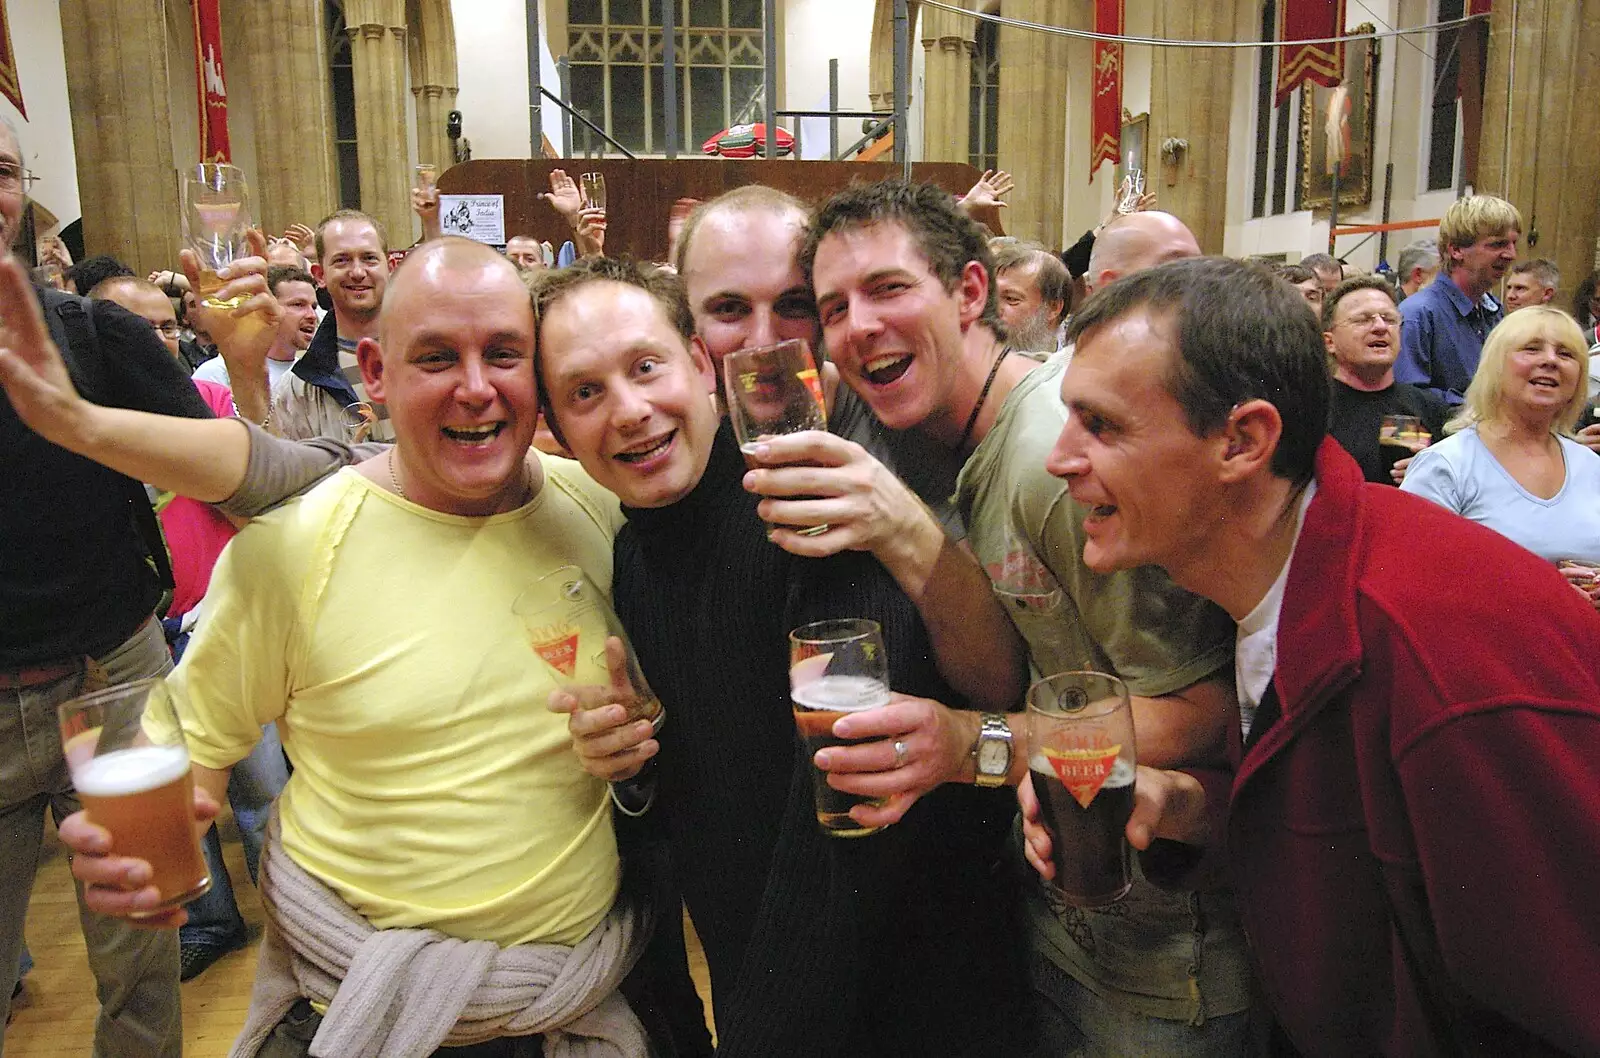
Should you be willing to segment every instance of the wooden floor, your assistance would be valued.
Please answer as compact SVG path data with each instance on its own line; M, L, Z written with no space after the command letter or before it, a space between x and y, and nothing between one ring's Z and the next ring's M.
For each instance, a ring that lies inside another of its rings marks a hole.
M36 966L26 979L24 995L13 1004L14 1016L4 1035L6 1058L82 1058L90 1053L97 1006L83 942L65 852L51 828L47 835L27 921L27 938ZM186 1058L224 1058L245 1018L262 920L260 903L249 879L236 833L230 822L223 824L224 855L240 908L253 937L249 947L225 956L195 980L182 985ZM691 971L710 1012L708 971L698 940L688 931Z

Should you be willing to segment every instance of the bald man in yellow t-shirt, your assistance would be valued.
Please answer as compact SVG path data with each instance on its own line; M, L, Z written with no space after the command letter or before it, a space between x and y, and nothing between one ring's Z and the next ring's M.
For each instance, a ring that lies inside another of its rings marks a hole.
M513 266L489 249L447 238L416 251L392 280L376 341L364 339L358 350L369 393L389 406L396 446L338 474L241 531L215 568L203 627L164 689L177 707L198 783L220 800L232 765L248 753L265 722L276 721L294 771L281 797L262 887L272 922L247 1025L234 1054L309 1054L306 1000L316 1009L322 1051L367 1032L399 1034L419 1028L415 990L466 993L456 967L473 965L469 948L444 946L374 1014L316 987L318 937L295 937L303 877L330 893L329 923L349 909L374 933L351 950L346 981L392 972L390 951L359 961L401 930L429 930L457 942L491 942L497 953L529 946L577 946L574 956L604 964L584 979L621 978L643 940L617 924L620 867L606 783L583 773L571 751L565 718L545 708L554 685L512 606L520 593L560 566L576 566L609 594L612 537L621 519L616 501L569 461L527 453L536 420L532 307ZM623 1034L597 997L573 1005L572 1023L540 1026L609 1043L596 1053L643 1056L644 1037L622 1003ZM542 956L509 966L513 1003L535 1003L546 978ZM486 1031L448 1014L449 1025L421 1024L432 1043L479 1042ZM520 1038L538 1018L498 1014L509 1047L469 1053L538 1054ZM88 853L82 820L74 820L66 840ZM281 849L290 863L275 888L270 860ZM302 997L281 1021L284 994ZM504 1000L502 961L491 965ZM90 865L79 877L106 883Z

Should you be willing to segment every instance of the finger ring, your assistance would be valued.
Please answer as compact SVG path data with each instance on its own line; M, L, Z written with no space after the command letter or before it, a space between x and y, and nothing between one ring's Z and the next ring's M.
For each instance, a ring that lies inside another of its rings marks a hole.
M897 739L893 744L893 748L895 756L893 765L897 768L903 767L906 762L908 752L908 748L905 742Z

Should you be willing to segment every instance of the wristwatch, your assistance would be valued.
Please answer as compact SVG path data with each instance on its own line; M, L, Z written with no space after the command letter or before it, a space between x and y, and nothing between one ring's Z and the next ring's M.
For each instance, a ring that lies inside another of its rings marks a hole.
M1005 716L997 713L983 713L980 728L971 752L975 767L975 782L977 786L990 788L1004 785L1011 769L1013 752L1013 735Z

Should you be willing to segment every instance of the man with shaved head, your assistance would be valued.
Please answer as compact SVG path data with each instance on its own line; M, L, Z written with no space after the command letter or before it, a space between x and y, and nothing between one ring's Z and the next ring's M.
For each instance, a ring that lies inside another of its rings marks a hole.
M1102 289L1121 277L1177 259L1199 256L1201 251L1194 235L1181 220L1169 213L1151 210L1134 213L1115 219L1103 229L1093 248L1085 281L1090 295Z
M644 1057L645 1034L618 989L648 934L619 893L620 867L607 784L582 772L569 746L565 720L544 707L555 685L512 607L522 593L559 567L577 567L608 592L617 504L568 461L527 457L536 417L533 309L514 265L488 246L445 238L415 250L393 277L376 329L356 349L365 390L388 407L396 444L244 528L218 563L208 598L209 615L164 690L178 706L199 786L220 800L232 765L252 749L263 723L275 721L294 769L270 828L259 879L271 920L249 1015L235 1053L266 1057L358 1053L364 1039L383 1039L397 1053L519 1058L565 1036L589 1037L587 1053ZM130 860L80 855L79 869L107 910L145 907L154 891L121 892ZM404 576L403 569L449 570L448 577ZM77 818L67 832L94 832Z

